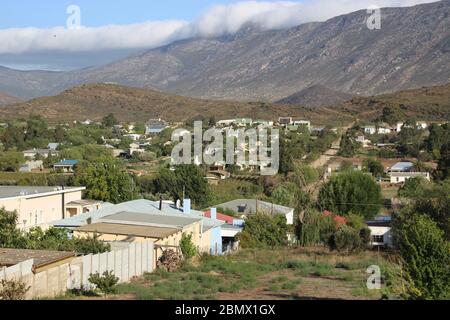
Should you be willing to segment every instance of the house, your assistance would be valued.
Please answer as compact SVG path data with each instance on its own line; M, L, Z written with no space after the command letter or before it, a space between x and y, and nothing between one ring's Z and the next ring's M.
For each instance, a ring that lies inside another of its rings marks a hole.
M216 123L217 126L229 126L233 125L236 121L236 119L230 119L226 120L221 120Z
M377 127L379 128L377 130L378 134L389 134L393 131L391 127L387 124L381 124L381 125Z
M389 173L390 179L390 183L395 184L401 184L405 183L408 179L419 177L421 177L429 181L431 181L430 174L427 172L391 172Z
M168 126L167 122L161 119L151 119L146 123L145 127L146 129L145 134L148 135L155 135L162 133L166 128L167 130Z
M63 160L59 162L58 162L53 165L54 170L60 170L65 173L74 173L75 171L75 167L78 163L78 161L76 160Z
M128 138L134 141L139 141L137 140L141 139L142 135L133 133L129 134L122 135L124 136L122 137Z
M356 137L356 141L362 144L363 148L366 148L370 146L371 142L369 139L365 139L367 138L363 135Z
M394 172L408 172L412 170L414 166L415 165L411 162L407 161L400 161L402 162L398 162L387 171Z
M46 159L47 158L50 156L54 156L58 155L58 151L53 150L49 149L31 149L23 151L23 156L26 158L34 159L37 156L39 156Z
M291 125L293 122L293 118L291 117L280 117L278 120L278 124L282 126L284 126Z
M71 262L77 255L73 252L38 250L13 249L0 248L0 270L4 267L8 268L19 264L26 261L33 260L32 270L35 275L46 270L54 268Z
M273 127L274 123L273 121L263 120L259 119L253 122L253 124L257 125L259 127L264 128L268 128Z
M302 120L295 120L294 122L293 120L293 125L300 127L304 126L309 130L311 130L311 123L310 121Z
M89 119L86 120L80 123L83 125L87 125L86 126L94 124L94 121L93 121Z
M253 124L253 120L249 118L238 118L240 119L236 119L234 123L237 126L244 127L248 126L252 126Z
M74 236L81 237L91 236L95 234L99 235L99 239L110 243L125 242L142 242L148 240L154 241L155 245L178 247L183 234L192 234L192 241L201 253L222 254L221 226L224 222L204 217L202 212L192 210L190 206L190 200L186 199L183 208L178 208L174 205L165 203L146 200L137 200L114 205L109 205L98 210L78 215L68 219L63 219L52 223L56 227L68 228L73 231ZM162 249L157 253L162 255Z
M258 200L254 199L238 199L229 202L217 205L216 207L231 210L237 213L240 217L244 217L255 214L261 212L261 213L265 212L271 215L285 215L287 222L287 224L292 225L294 224L294 208L291 208Z
M376 134L377 130L375 126L365 126L364 129L364 133L371 135Z
M426 122L422 121L418 121L417 123L416 121L417 129L425 130L423 129L425 129L429 126L428 125ZM398 122L396 125L396 131L399 132L403 129L402 128L406 125L404 122Z
M31 172L37 170L42 170L43 168L43 161L41 160L37 160L35 161L26 161L26 163L20 167L19 172Z
M66 218L71 215L67 211L67 204L82 199L82 192L87 188L83 187L31 187L9 186L0 186L0 208L3 207L8 211L16 211L18 216L17 224L20 229L27 230L33 227L39 226L45 228L53 221Z
M371 245L374 247L393 247L393 239L392 228L390 219L385 219L383 220L367 221L366 223L371 232Z
M49 143L47 147L48 149L52 151L56 151L60 145L60 143Z
M103 207L111 204L96 200L85 200L81 199L79 200L75 200L70 202L66 204L65 209L66 207L66 218L68 218L76 216L81 214L84 213L92 212L100 209Z

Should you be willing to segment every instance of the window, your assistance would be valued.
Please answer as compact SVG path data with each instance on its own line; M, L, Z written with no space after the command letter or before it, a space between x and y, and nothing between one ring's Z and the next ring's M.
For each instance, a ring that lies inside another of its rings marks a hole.
M372 237L372 242L375 243L384 243L384 236L382 235L376 235Z

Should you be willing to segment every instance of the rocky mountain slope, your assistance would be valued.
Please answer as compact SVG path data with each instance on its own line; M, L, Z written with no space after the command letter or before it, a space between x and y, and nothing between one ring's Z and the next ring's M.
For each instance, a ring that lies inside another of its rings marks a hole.
M10 104L18 103L22 101L22 100L18 98L5 93L0 92L0 106L2 106Z
M19 72L0 68L0 90L25 98L54 94L78 84L98 82L112 82L129 86L156 89L194 97L218 99L265 101L277 101L309 87L319 85L341 92L364 96L447 83L450 79L450 0L403 8L386 8L381 10L382 20L381 30L368 30L366 22L369 16L365 10L333 18L325 22L304 24L287 30L263 31L248 26L234 35L217 38L185 40L139 54L104 66L72 72L57 73L51 72Z
M279 100L278 103L285 104L300 105L309 107L328 106L335 106L347 101L354 97L350 94L339 92L320 85L315 85L295 93L292 95L283 99Z

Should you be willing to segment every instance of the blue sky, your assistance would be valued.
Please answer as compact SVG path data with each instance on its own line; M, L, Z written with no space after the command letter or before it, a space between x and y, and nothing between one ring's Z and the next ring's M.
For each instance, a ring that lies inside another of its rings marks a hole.
M166 20L170 19L187 20L192 20L213 5L218 4L229 4L238 1L232 0L166 0L162 1L156 0L38 0L1 0L0 8L0 29L32 27L44 28L65 25L67 17L66 10L68 6L73 4L78 5L81 9L83 25L94 27L109 24L126 24L142 22L150 20Z

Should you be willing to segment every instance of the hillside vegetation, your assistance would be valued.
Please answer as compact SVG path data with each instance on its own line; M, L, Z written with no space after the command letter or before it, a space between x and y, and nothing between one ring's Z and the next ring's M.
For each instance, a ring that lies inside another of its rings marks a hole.
M336 113L325 112L320 108L315 109L298 106L278 105L261 102L240 102L205 100L180 96L147 89L140 89L110 84L91 84L75 87L56 96L39 98L22 103L0 108L0 117L7 118L27 117L31 114L38 114L50 121L56 122L61 121L84 120L88 118L92 120L100 120L106 115L112 113L121 121L142 121L151 118L160 117L170 121L186 121L194 118L205 119L212 117L218 120L240 117L250 117L254 119L276 119L280 116L291 116L311 119L318 123L333 121L345 123L352 118Z

